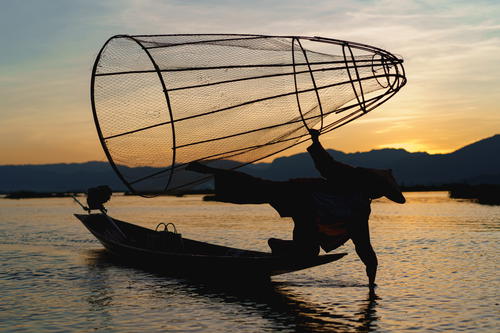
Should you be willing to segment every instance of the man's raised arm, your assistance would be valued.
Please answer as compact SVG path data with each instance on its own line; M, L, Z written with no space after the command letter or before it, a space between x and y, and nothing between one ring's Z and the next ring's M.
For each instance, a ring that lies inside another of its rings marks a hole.
M344 177L356 177L356 168L346 164L336 161L323 147L319 141L319 132L316 130L310 130L311 137L313 143L307 149L313 160L316 168L320 172L321 176L331 181L345 181L348 180Z

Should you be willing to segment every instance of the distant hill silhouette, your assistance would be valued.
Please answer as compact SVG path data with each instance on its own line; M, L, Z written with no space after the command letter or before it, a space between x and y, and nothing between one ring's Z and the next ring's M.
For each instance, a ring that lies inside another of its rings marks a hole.
M500 135L495 135L462 148L449 154L410 153L402 149L384 149L348 154L334 150L328 152L337 160L356 166L393 169L394 174L399 183L406 186L421 185L436 185L452 183L487 184L500 184ZM106 162L86 162L88 163L63 164L0 166L0 192L10 192L23 190L38 191L79 191L101 184L108 184L116 191L126 191L125 187ZM302 153L291 156L277 158L271 163L259 163L245 167L241 170L263 178L277 180L285 180L290 178L313 177L319 177L308 154Z
M29 165L0 166L0 192L10 192L23 190L44 192L49 191L81 191L94 186L102 184L107 184L117 191L125 190L125 186L121 182L107 162L89 162L85 163L63 164Z
M435 185L458 182L477 184L481 183L490 184L500 184L500 134L495 136L485 139L464 147L452 153L446 154L410 153L402 149L383 149L366 152L348 154L334 150L327 150L336 160L355 166L388 169L392 169L398 182L407 186L418 185ZM307 152L287 157L278 158L272 162L274 163L251 165L242 170L258 176L278 180L283 180L291 178L310 177L319 176Z

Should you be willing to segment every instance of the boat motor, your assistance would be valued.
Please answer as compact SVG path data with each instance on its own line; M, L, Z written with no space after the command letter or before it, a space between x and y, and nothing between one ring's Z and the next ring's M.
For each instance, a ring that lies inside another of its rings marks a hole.
M105 207L102 205L106 202L111 198L112 192L111 188L106 185L103 185L92 188L89 188L87 192L87 202L89 210L101 210L106 211Z

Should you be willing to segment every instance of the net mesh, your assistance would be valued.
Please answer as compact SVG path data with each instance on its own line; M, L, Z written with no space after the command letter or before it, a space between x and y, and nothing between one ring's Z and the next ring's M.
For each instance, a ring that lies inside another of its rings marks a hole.
M185 170L186 163L197 161L221 168L236 168L280 152L308 139L308 129L316 129L323 133L333 130L367 113L391 97L406 83L402 60L386 51L361 44L317 37L290 37L247 35L178 35L132 36L119 35L109 39L97 57L92 76L92 101L94 117L102 145L110 162L124 183L134 192L145 194L180 191L204 181L206 176Z

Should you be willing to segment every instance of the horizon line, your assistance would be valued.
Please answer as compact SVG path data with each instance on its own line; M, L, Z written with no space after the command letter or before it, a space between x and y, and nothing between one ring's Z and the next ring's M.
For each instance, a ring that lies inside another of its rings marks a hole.
M99 163L109 163L109 161L105 159L100 160L90 160L78 162L56 162L36 163L0 164L1 167L12 166L30 166L53 165L65 165L76 164ZM397 148L386 147L382 148L375 148L368 151L364 151L346 152L339 150L331 148L324 148L328 151L335 151L340 152L344 154L351 154L368 153L373 151L382 150L402 150L406 152L411 154L418 153L424 153L430 155L439 155L448 154L454 152L454 151L448 153L432 153L421 151L416 151L412 152L407 150L403 148ZM300 152L295 154L278 156L276 157L273 156L269 157L274 159L270 162L263 162L251 163L254 164L267 163L271 163L280 158L286 158L302 154L306 154L308 152ZM456 151L463 148L458 148Z
M346 152L339 150L331 148L325 148L328 152L328 150L340 152L344 154L356 154L369 153L374 151L387 150L402 150L410 154L415 154L422 153L430 155L444 155L451 154L457 151L474 144L482 141L490 139L496 136L500 136L500 133L479 140L463 146L457 149L448 152L432 153L425 151L410 151L404 148L400 147L388 147L374 148L368 151L364 151ZM79 162L59 162L37 163L26 163L12 164L14 163L6 164L0 164L1 167L14 166L30 166L53 165L85 164L90 163L109 163L109 161L105 159L101 160L91 160ZM305 154L307 152L303 152L290 155L284 155L275 157L271 156L274 159L270 162L259 162L254 164L266 164L273 163L276 159L281 158L285 158L301 154Z

